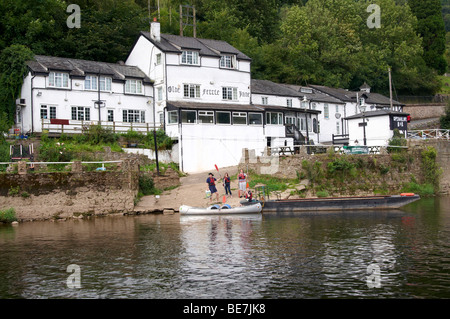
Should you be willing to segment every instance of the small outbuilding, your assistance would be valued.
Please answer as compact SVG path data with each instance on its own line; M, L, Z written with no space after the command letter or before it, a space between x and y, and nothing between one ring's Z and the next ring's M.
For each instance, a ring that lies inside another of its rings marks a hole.
M383 109L374 111L364 112L350 116L344 119L347 121L349 133L349 145L352 146L360 145L373 146L385 146L393 136L395 128L406 137L407 129L408 113Z

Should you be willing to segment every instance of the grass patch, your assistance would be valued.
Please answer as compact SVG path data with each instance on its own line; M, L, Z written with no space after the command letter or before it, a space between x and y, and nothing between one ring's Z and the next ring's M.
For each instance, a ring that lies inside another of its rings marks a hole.
M413 193L418 194L422 197L427 197L434 196L435 194L435 190L433 185L428 183L424 184L420 184L413 181L408 183L402 188L402 192Z
M270 175L256 175L250 174L250 178L249 185L250 188L254 188L257 184L263 184L267 186L270 191L283 191L298 183L298 179L296 178L292 179L282 178L277 178Z
M5 210L0 210L0 222L3 223L10 223L14 221L17 221L15 209L13 208L9 208Z

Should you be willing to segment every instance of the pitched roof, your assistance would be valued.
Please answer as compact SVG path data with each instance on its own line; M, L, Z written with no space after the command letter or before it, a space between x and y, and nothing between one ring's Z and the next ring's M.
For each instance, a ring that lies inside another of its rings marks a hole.
M164 52L181 53L182 51L187 49L199 51L199 54L205 56L211 56L219 58L223 54L235 54L238 60L245 60L252 61L249 57L226 42L225 41L208 39L195 38L169 34L161 34L161 41L156 41L151 37L150 32L145 31L141 31L141 35L143 36Z
M303 95L296 91L286 86L281 85L268 80L263 80L251 79L251 94L263 94L272 95L283 96L302 97Z
M85 60L66 58L48 56L36 55L32 61L27 61L27 65L33 72L47 74L51 71L62 71L67 72L72 76L84 77L89 74L99 74L106 76L111 76L113 80L124 80L127 78L135 78L144 80L145 83L153 83L150 78L146 76L144 72L135 66L124 65L117 63L111 63Z
M360 97L364 95L366 99L367 104L379 105L383 106L390 105L390 99L382 94L369 92L359 91L358 92L354 91L349 91L344 89L338 88L334 88L318 85L308 85L315 89L330 95L342 101L349 102L356 102L358 96ZM393 105L400 106L405 105L399 101L393 100Z
M344 102L334 97L316 90L311 88L310 87L311 93L302 91L302 88L306 88L301 86L288 84L282 84L285 86L297 91L302 96L306 96L307 99L311 101L329 103L340 104L344 104Z
M388 115L395 115L406 116L410 114L408 113L402 112L389 110L381 109L379 110L363 112L365 113L360 113L350 116L349 116L344 119L355 119L362 118L363 116L367 118L370 117L374 117Z
M327 94L340 100L344 102L355 102L355 98L352 98L352 94L353 92L343 89L339 88L333 88L320 85L307 85L310 87L319 91Z

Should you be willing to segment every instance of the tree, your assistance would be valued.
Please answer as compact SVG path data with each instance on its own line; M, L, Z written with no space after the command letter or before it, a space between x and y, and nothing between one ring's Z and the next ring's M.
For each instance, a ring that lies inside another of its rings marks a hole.
M417 18L418 22L416 30L421 36L423 40L423 45L424 51L423 56L425 61L428 66L436 70L440 74L446 73L447 63L444 57L445 49L445 26L442 14L442 8L440 0L409 0L408 3L412 11Z
M0 56L0 115L7 117L6 121L9 125L13 124L16 106L14 101L19 97L24 77L27 73L28 69L25 62L34 58L34 53L26 46L15 44L3 50ZM2 121L4 124L5 120Z

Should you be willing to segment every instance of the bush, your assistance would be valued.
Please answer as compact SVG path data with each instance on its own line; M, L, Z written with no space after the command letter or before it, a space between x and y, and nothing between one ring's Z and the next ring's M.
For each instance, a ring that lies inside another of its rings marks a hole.
M154 184L153 178L147 175L140 175L139 180L139 191L144 195L150 195L155 194L157 190L155 189Z
M449 101L446 107L445 111L445 115L441 116L440 121L440 128L443 129L450 129L450 101Z
M17 220L16 215L15 209L14 208L10 208L5 210L0 210L0 222L6 223L10 223Z

